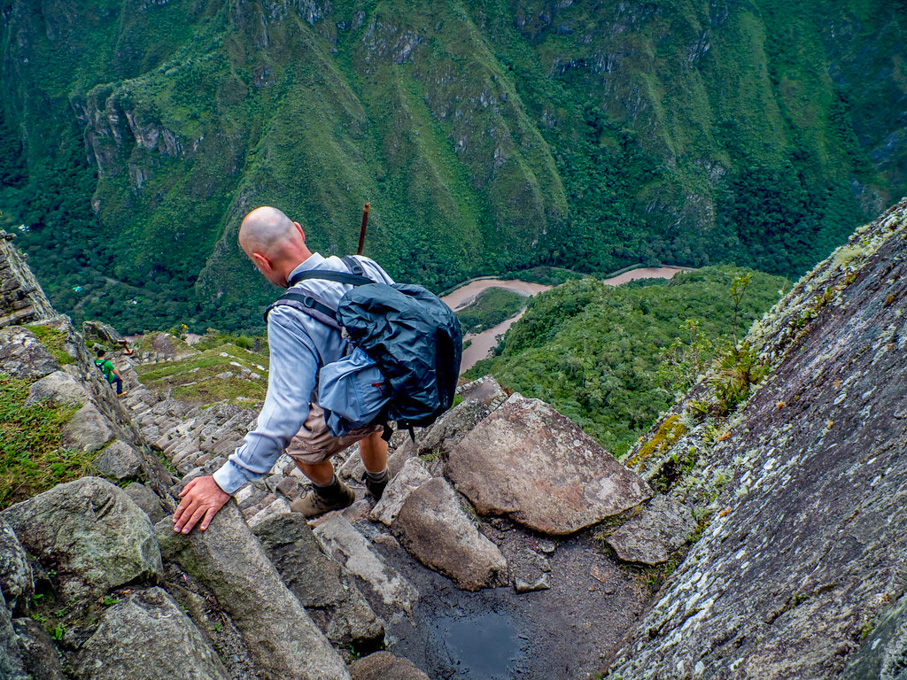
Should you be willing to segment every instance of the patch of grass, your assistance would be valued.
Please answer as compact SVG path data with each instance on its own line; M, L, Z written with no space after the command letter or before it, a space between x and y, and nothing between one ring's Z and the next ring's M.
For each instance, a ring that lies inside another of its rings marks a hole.
M41 344L45 346L51 353L57 362L61 366L73 363L76 360L65 351L66 332L43 325L37 324L25 326L32 331Z
M61 448L61 429L77 409L65 407L52 407L42 403L25 406L30 382L0 374L0 509L49 489L59 483L70 481L90 473L93 454Z

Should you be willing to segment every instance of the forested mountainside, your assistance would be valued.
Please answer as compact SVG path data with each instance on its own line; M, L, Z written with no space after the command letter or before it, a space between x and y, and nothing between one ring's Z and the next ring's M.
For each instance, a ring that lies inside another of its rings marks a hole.
M903 0L677 0L673 2L486 2L135 0L2 0L2 143L0 147L0 227L21 232L19 241L57 308L75 315L105 318L125 331L172 326L239 328L258 324L260 306L275 295L244 260L234 241L242 213L264 202L279 205L305 226L312 248L334 254L354 251L361 204L373 203L367 251L398 277L439 289L476 274L511 272L540 264L603 272L638 262L686 264L733 263L797 277L907 189L907 6Z

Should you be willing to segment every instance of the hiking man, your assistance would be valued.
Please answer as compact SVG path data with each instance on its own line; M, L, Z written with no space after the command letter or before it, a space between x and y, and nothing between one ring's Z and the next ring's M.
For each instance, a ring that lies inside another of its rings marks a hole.
M106 351L100 348L97 352L97 357L94 364L100 369L104 376L110 384L116 383L116 392L119 397L123 394L123 381L121 376L110 359L106 359Z
M387 483L387 443L381 438L382 426L365 427L335 438L327 428L323 411L313 400L320 366L341 359L348 345L339 331L290 306L275 306L268 316L270 363L268 392L256 429L246 435L243 443L213 475L195 478L189 482L180 494L182 500L173 517L175 531L187 534L198 522L204 531L214 516L236 491L246 483L267 474L284 450L313 484L313 490L290 505L293 510L312 517L349 506L354 500L354 492L336 478L331 461L332 457L357 441L366 473L366 487L374 498L379 500ZM239 245L263 276L278 287L287 288L294 275L314 269L346 272L347 268L340 258L322 256L307 249L303 228L276 208L264 206L252 211L243 220L239 234ZM305 290L334 305L352 285L317 279L309 279L304 282ZM392 280L382 268L368 258L356 257L365 275L376 281L391 284Z

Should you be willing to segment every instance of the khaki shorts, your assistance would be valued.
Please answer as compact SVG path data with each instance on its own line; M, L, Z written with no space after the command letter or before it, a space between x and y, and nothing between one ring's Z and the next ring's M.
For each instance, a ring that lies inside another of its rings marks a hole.
M348 434L338 437L333 436L328 429L325 420L323 411L319 406L312 404L309 414L301 429L293 438L287 448L286 453L296 461L312 465L323 462L364 438L376 432L383 432L383 427L379 425L371 426L352 431Z

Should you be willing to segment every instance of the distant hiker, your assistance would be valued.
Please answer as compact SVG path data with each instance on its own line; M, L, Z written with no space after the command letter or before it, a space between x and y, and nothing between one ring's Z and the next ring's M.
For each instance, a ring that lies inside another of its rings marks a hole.
M174 531L187 533L199 522L203 531L232 494L246 483L267 474L284 450L314 486L313 491L290 504L293 510L312 517L353 504L354 492L336 478L330 458L357 441L366 473L366 487L373 497L379 500L387 483L387 445L380 425L365 426L338 437L330 434L324 412L316 401L316 384L321 366L342 359L349 346L339 330L287 303L273 306L268 317L270 360L268 393L255 430L247 434L243 443L213 475L192 479L181 492L182 500L174 515ZM244 217L239 234L239 245L266 279L280 288L289 288L303 272L326 271L349 274L350 269L340 257L324 257L307 249L303 228L274 207L260 207ZM304 280L304 290L328 305L335 305L354 286L318 278ZM362 274L376 282L393 284L391 277L373 261L364 257L354 258Z
M118 396L123 395L123 382L122 378L116 369L112 361L106 358L106 351L100 348L97 352L97 357L94 364L99 368L109 383L116 384L116 391Z

